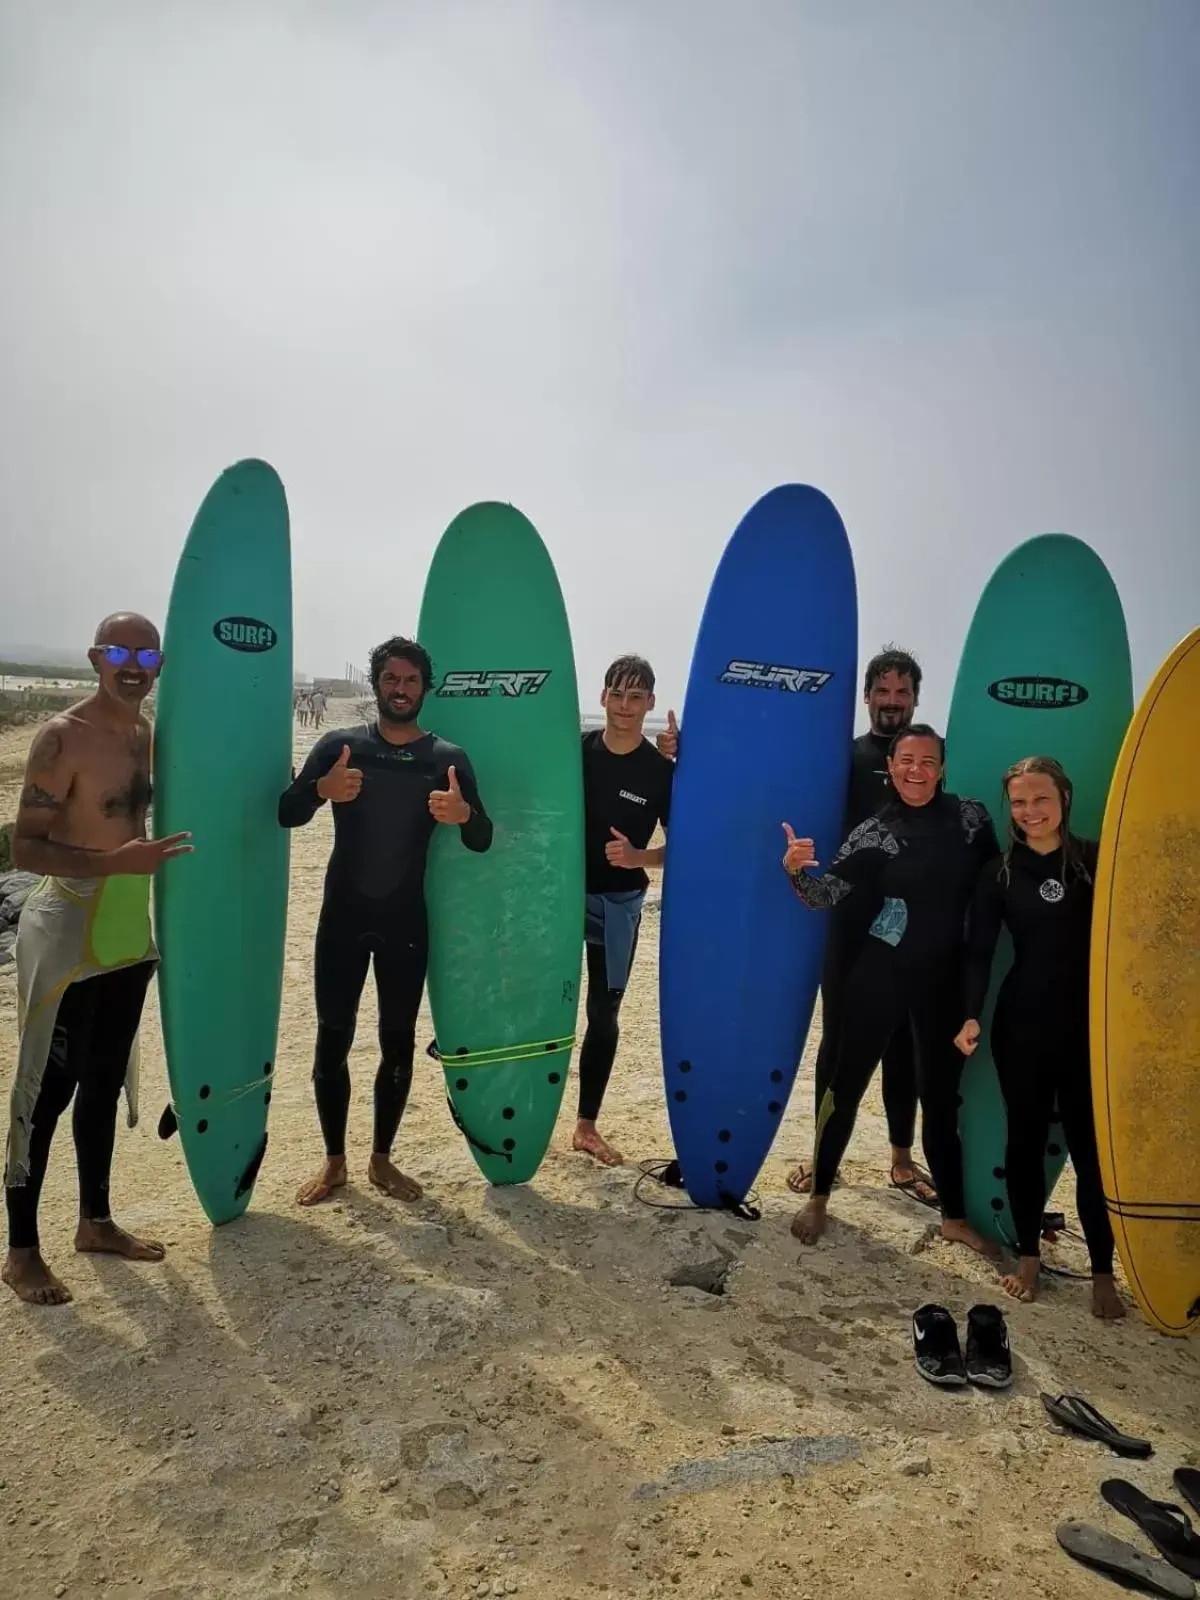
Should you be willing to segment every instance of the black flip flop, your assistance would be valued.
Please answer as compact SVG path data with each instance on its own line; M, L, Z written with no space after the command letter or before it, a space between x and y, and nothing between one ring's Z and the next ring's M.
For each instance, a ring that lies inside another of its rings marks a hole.
M1173 1475L1174 1484L1179 1492L1197 1512L1200 1512L1200 1471L1194 1468L1183 1467L1176 1469Z
M1083 1437L1101 1442L1121 1457L1145 1459L1154 1453L1149 1441L1124 1434L1082 1397L1071 1395L1061 1395L1056 1398L1042 1392L1040 1398L1049 1416L1063 1427Z
M1056 1531L1057 1542L1068 1554L1085 1566L1115 1578L1125 1586L1169 1600L1195 1600L1195 1586L1171 1566L1147 1556L1131 1545L1099 1529L1076 1522L1060 1524Z
M914 1164L914 1177L902 1182L895 1177L897 1168L893 1166L890 1175L890 1186L905 1194L927 1208L940 1211L940 1202L935 1191L931 1195L921 1195L917 1191L920 1186L936 1191L932 1176Z
M1100 1485L1101 1495L1114 1509L1131 1519L1169 1562L1191 1578L1200 1578L1200 1541L1186 1512L1169 1502L1152 1500L1133 1484L1121 1479L1108 1479Z

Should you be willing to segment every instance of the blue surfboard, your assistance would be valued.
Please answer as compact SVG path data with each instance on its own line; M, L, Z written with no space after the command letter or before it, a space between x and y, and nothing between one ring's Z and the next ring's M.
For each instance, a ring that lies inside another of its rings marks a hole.
M818 861L828 864L841 841L857 684L857 600L852 556L842 520L830 500L815 488L786 484L767 493L744 517L726 547L710 588L691 662L667 840L660 955L660 1016L665 1085L673 1138L688 1195L701 1207L740 1204L751 1189L780 1126L802 1053L819 982L828 920L798 902L782 868L784 819L816 843Z

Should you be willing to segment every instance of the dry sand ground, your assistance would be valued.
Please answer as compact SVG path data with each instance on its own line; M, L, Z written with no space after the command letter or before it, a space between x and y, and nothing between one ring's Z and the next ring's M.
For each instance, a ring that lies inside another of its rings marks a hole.
M309 958L329 837L328 812L295 838L285 996L271 1147L249 1215L214 1233L193 1199L178 1146L154 1135L165 1082L155 1006L146 1015L143 1124L119 1133L114 1191L120 1221L168 1242L167 1264L152 1268L72 1255L73 1169L69 1133L59 1133L42 1213L45 1249L77 1295L67 1309L34 1309L0 1298L0 1596L26 1597L447 1596L774 1597L1089 1596L1105 1590L1056 1550L1055 1522L1078 1516L1132 1534L1097 1497L1100 1479L1119 1471L1161 1498L1174 1464L1199 1458L1200 1348L1160 1339L1133 1316L1114 1329L1089 1317L1086 1284L1053 1281L1037 1306L1008 1308L1017 1380L1010 1394L936 1392L913 1373L908 1313L932 1299L958 1314L999 1291L983 1262L931 1239L930 1214L884 1186L885 1132L877 1099L865 1108L828 1240L805 1253L789 1238L783 1159L810 1143L811 1047L778 1146L762 1178L762 1222L645 1207L633 1195L634 1169L606 1173L567 1150L568 1116L534 1186L488 1191L446 1113L436 1069L422 1057L397 1155L428 1189L413 1209L390 1202L365 1186L374 1003L368 995L354 1059L353 1186L339 1203L303 1213L292 1194L319 1154L308 1078L313 1027ZM605 1127L633 1158L669 1154L657 1049L655 937L639 955ZM1079 1391L1157 1448L1151 1463L1126 1463L1047 1428L1038 1390ZM732 1265L725 1297L664 1286L676 1267L722 1257ZM28 729L0 736L0 817L11 816ZM16 1053L12 968L0 976L0 1060ZM847 1458L806 1469L800 1437Z

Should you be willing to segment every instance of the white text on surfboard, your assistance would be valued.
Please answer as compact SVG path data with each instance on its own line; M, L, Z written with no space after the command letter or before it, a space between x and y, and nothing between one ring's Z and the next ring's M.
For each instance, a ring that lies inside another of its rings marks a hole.
M750 687L775 688L792 693L816 693L823 689L833 676L832 672L817 669L799 668L792 666L735 660L729 662L718 680L723 683Z

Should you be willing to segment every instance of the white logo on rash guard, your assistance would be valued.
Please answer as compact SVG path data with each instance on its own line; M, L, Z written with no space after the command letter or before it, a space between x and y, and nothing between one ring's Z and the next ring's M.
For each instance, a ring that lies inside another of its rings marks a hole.
M1039 892L1042 898L1049 903L1054 904L1062 901L1065 895L1065 886L1059 881L1049 877L1040 884Z
M646 797L639 796L623 789L619 791L619 797L639 805L646 805L647 801Z

